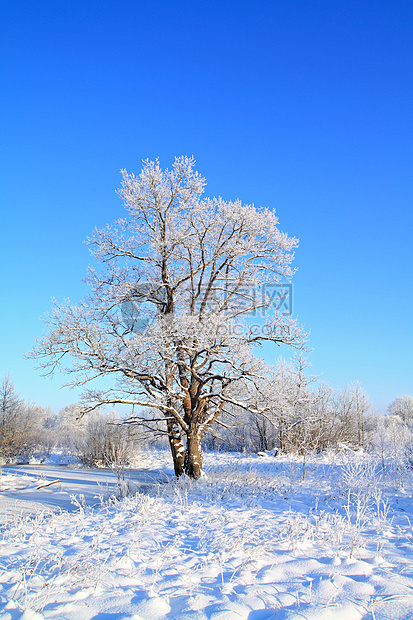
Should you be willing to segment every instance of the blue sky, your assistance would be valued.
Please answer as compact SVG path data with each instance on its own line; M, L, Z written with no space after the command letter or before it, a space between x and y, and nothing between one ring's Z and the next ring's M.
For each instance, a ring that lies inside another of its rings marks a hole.
M214 1L26 1L16 0L1 4L1 214L1 280L2 284L0 374L10 373L23 397L57 409L77 399L77 394L59 388L64 378L44 379L23 356L43 329L39 317L51 308L51 297L80 300L86 290L81 281L90 259L83 240L97 227L122 216L123 206L115 191L120 186L120 168L139 173L142 159L159 157L163 168L171 165L175 155L194 155L198 170L208 179L207 194L275 208L282 229L301 240L295 259L294 300L295 314L311 333L312 371L337 388L359 379L379 411L397 396L413 393L413 220L412 209L413 187L413 4L409 1Z

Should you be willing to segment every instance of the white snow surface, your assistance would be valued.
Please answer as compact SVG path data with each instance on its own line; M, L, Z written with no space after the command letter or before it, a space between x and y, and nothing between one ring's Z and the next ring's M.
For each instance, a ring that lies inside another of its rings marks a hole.
M306 480L301 479L302 467L298 458L205 453L205 477L197 481L173 479L169 454L161 452L143 454L141 468L127 473L134 482L135 495L116 500L116 478L107 470L78 469L74 465L44 464L4 467L0 485L0 616L4 620L36 620L47 618L74 620L161 620L165 619L188 620L361 620L407 620L413 618L413 510L411 481L407 473L403 490L396 490L367 456L358 455L312 458L306 465ZM59 483L42 486L59 478Z

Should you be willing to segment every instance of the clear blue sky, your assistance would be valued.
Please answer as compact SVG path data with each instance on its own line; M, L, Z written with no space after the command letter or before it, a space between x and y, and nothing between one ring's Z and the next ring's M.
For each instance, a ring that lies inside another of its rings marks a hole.
M175 155L195 155L198 170L208 179L207 194L276 208L282 229L301 240L296 254L295 313L311 334L313 371L337 388L359 379L379 410L396 397L413 392L413 180L413 4L410 0L202 1L15 0L1 2L1 244L1 333L0 374L10 373L23 397L55 409L77 400L77 395L59 388L62 378L44 379L23 356L43 329L38 317L51 309L51 297L79 300L86 290L81 280L90 259L83 242L95 225L102 226L122 215L123 206L115 191L120 185L119 168L139 173L142 159L159 157L163 167L170 166Z

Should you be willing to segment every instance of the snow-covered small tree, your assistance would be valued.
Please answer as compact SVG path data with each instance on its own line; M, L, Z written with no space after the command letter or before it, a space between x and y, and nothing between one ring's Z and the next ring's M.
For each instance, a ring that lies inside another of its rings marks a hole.
M408 422L413 422L413 397L406 395L401 397L396 398L388 407L388 412L392 415L399 416L403 421Z
M254 353L254 346L265 341L300 348L305 344L305 335L296 322L274 304L274 287L292 277L291 263L297 240L280 231L274 211L222 200L202 198L206 181L195 171L193 158L176 157L172 170L162 171L157 161L146 161L138 178L124 171L121 194L127 210L127 217L96 232L89 241L92 254L100 264L99 270L91 269L87 280L92 292L82 303L73 306L68 302L56 306L48 320L49 332L38 344L33 353L49 372L58 366L74 376L71 385L86 386L102 377L113 380L110 387L87 389L84 394L85 406L90 409L110 404L126 404L153 410L155 419L162 418L166 424L176 475L184 473L196 478L202 474L201 437L227 408L246 405L236 399L241 387L246 391L266 376L267 368ZM260 325L248 323L248 316L263 314Z
M413 435L411 427L399 416L396 415L392 416L384 415L376 417L376 427L372 439L372 445L374 450L379 457L384 472L391 477L396 488L403 488L404 479L411 475L411 468L413 448Z
M93 411L90 416L84 429L83 436L77 447L79 456L84 464L90 466L103 465L117 469L121 468L130 463L135 445L135 442L129 427L120 423L118 412L113 411L105 415L98 411Z
M329 433L329 442L331 446L338 445L346 445L354 448L361 447L366 447L367 440L366 435L366 426L368 422L368 414L371 409L371 403L368 396L365 391L357 381L333 393L332 394L330 406L331 410Z

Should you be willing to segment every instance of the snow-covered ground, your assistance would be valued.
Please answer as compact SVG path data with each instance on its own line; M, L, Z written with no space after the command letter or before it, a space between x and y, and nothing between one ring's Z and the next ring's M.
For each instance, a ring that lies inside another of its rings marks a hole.
M73 466L43 465L4 468L0 483L2 523L0 530L0 617L5 620L53 618L72 620L158 619L339 620L408 620L413 618L413 509L410 482L406 476L404 491L393 489L391 477L385 479L369 458L357 454L331 460L322 456L307 463L305 481L301 480L302 469L299 460L226 454L205 454L206 477L200 481L173 480L168 453L146 454L142 469L130 472L138 493L123 500L114 499L115 478L104 470L75 470ZM60 483L42 486L59 477Z
M90 507L98 506L112 495L117 495L117 477L112 471L103 468L95 469L79 469L79 465L67 463L63 464L56 464L52 461L42 464L5 466L0 481L0 524L8 520L12 514L21 515L27 515L46 510L50 512L54 512L62 510L72 512L78 509L78 502ZM127 471L127 479L133 483L133 490L146 490L147 487L169 479L168 475L162 471L157 471L155 466L153 469L132 469Z

